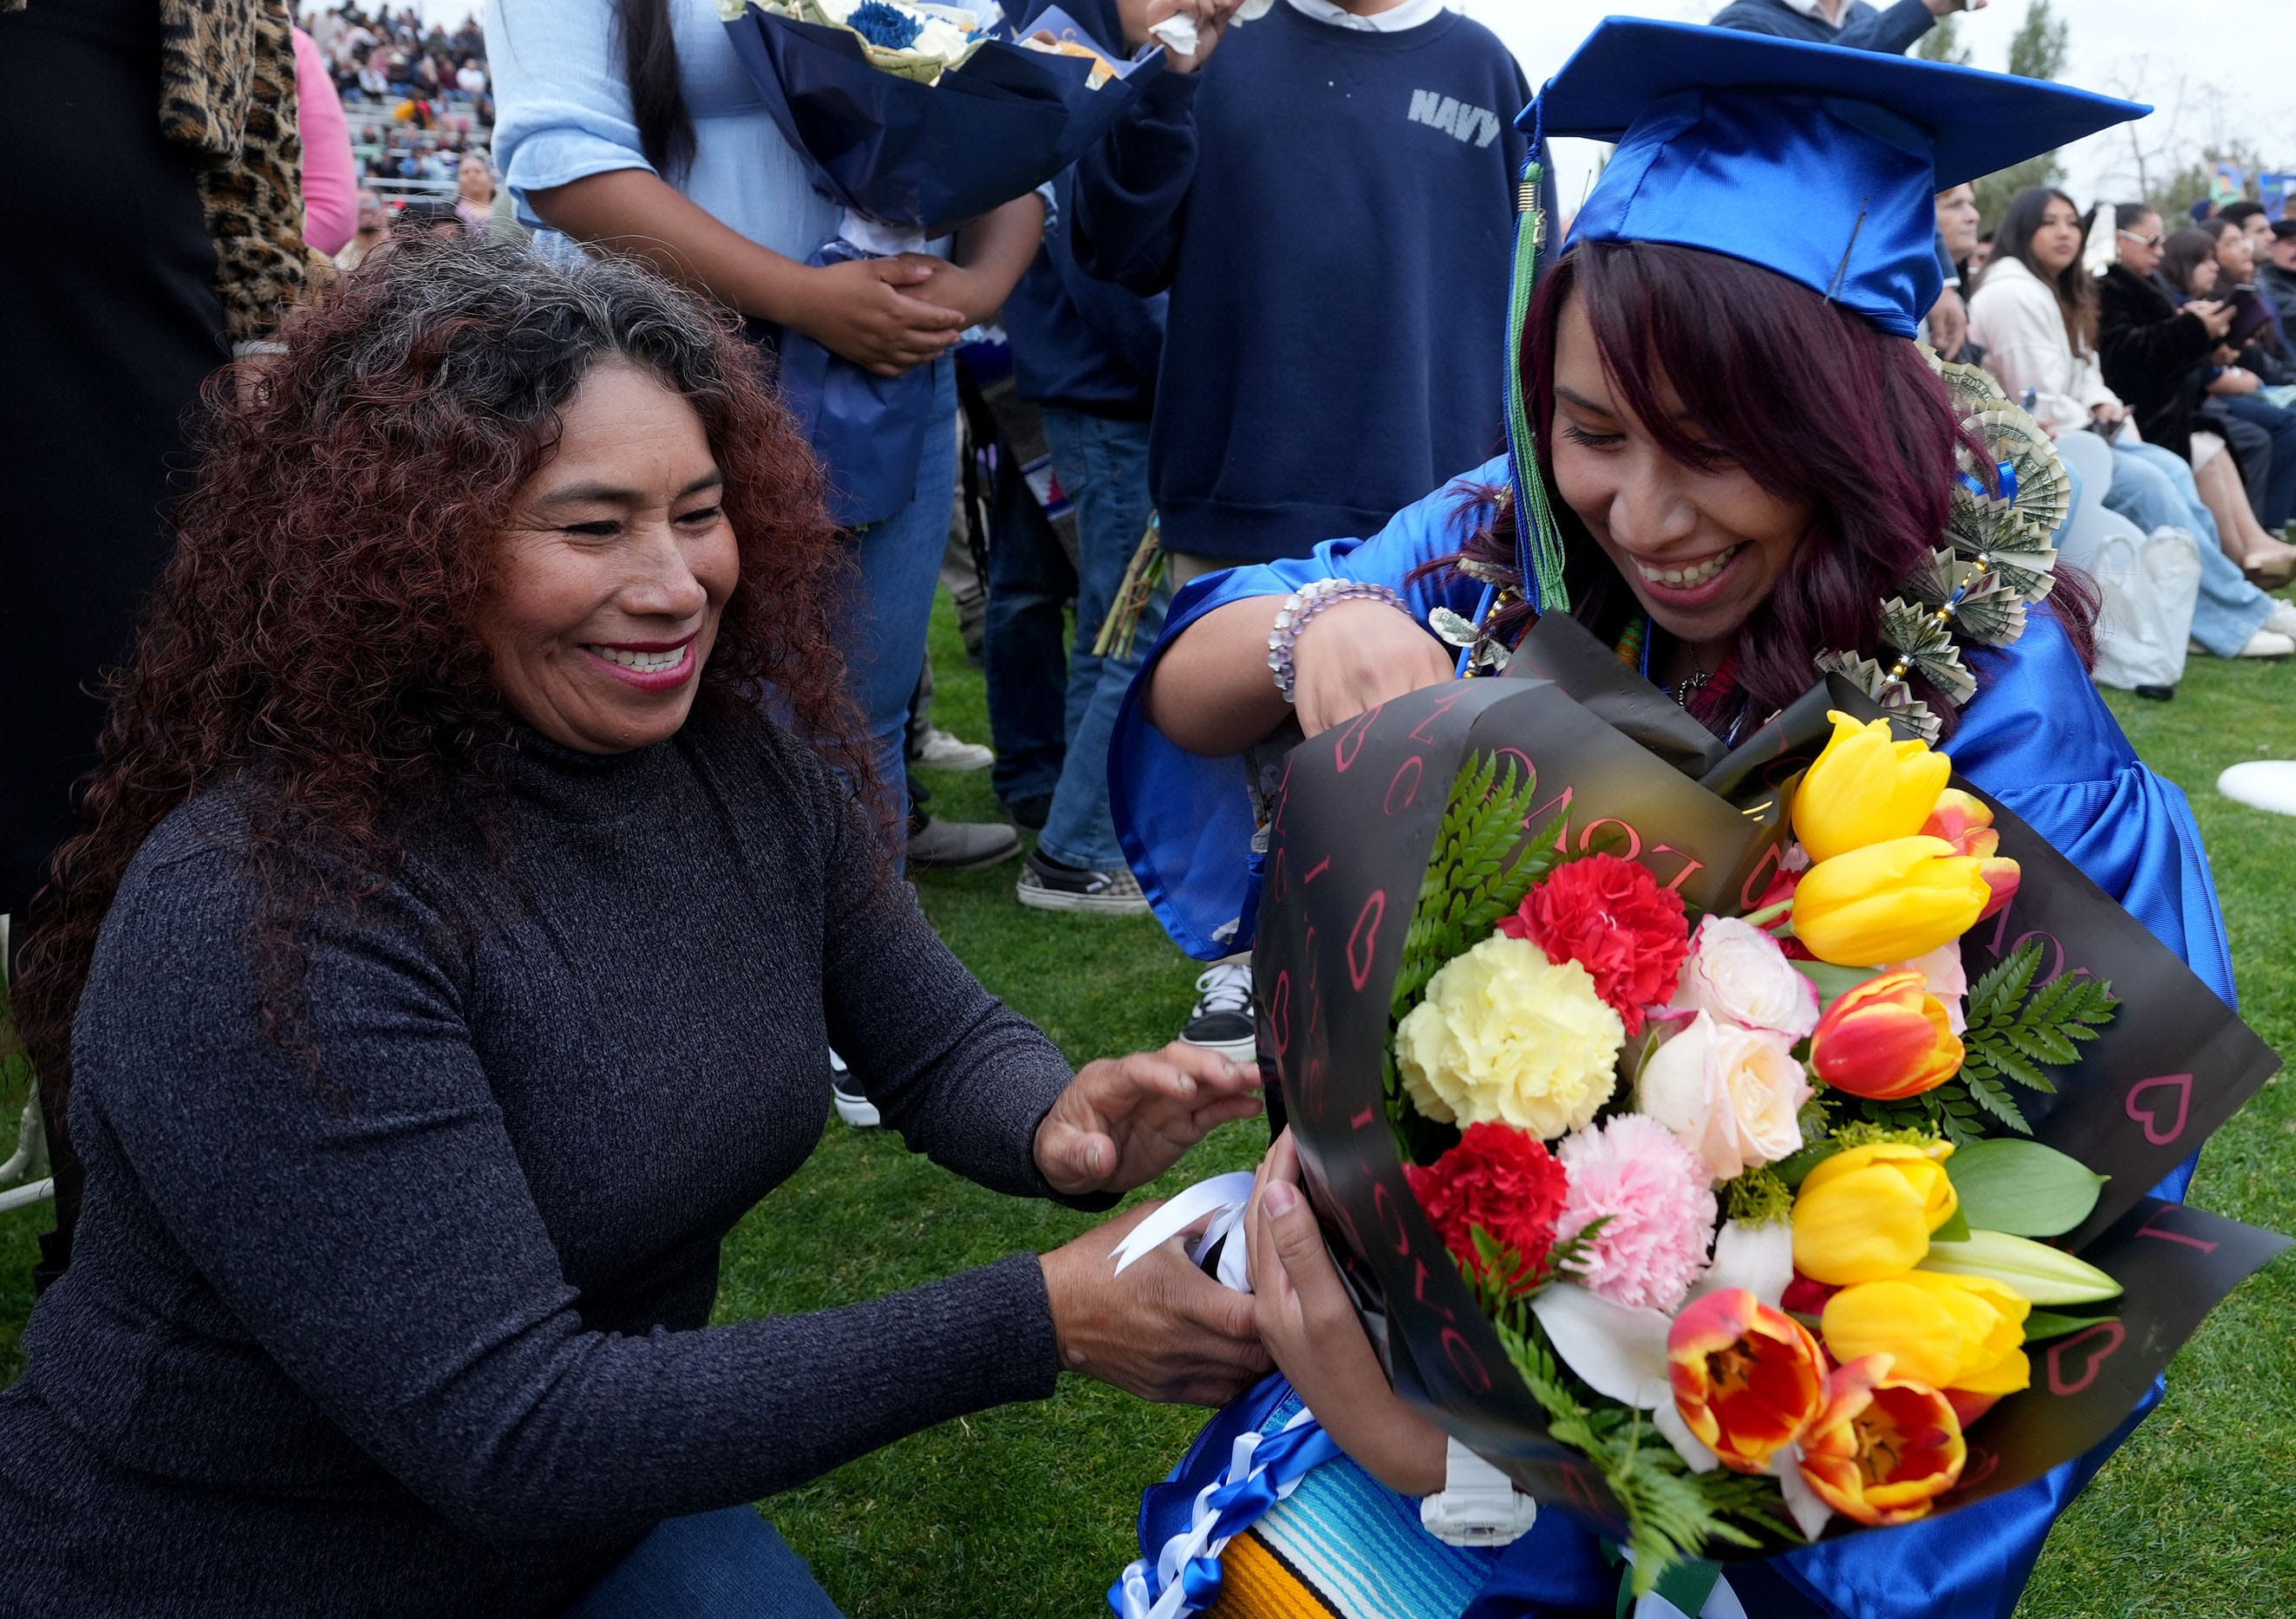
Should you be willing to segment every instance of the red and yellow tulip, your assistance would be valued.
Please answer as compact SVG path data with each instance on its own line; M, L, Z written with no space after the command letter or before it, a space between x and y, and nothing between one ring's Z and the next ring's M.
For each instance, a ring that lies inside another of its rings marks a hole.
M1996 915L2013 899L2021 878L2018 862L1998 856L2000 834L1993 826L1993 810L1984 801L1960 789L1948 788L1941 796L1933 813L1920 830L1923 835L1937 837L1951 845L1954 854L1976 859L1991 895L1980 920Z
M1964 1058L1964 1042L1952 1031L1948 1007L1928 990L1921 971L1903 969L1883 974L1841 994L1820 1019L1813 1034L1810 1060L1818 1079L1834 1089L1873 1100L1898 1100L1930 1090L1958 1072Z
M1816 1339L1800 1323L1743 1289L1721 1289L1697 1299L1676 1318L1668 1334L1669 1374L1677 1410L1689 1428L1726 1466L1741 1472L1761 1473L1778 1451L1793 1442L1824 1404L1826 1364Z
M1801 1437L1800 1476L1831 1508L1861 1524L1885 1526L1908 1523L1927 1515L1936 1499L1957 1483L1966 1459L1966 1445L1953 1406L1941 1393L1917 1382L1895 1377L1889 1355L1876 1353L1838 1368L1828 1380L1826 1406Z

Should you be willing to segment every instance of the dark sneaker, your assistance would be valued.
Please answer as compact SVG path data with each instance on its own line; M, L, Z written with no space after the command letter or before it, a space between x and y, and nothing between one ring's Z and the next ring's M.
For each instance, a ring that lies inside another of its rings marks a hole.
M1146 913L1149 908L1137 882L1128 869L1101 870L1073 867L1050 859L1038 851L1029 852L1016 887L1017 898L1022 906L1049 911L1088 912L1107 915L1135 915Z
M861 1091L851 1077L844 1061L833 1048L828 1054L833 1105L840 1118L849 1126L856 1128L874 1128L882 1122L878 1109Z
M1197 979L1199 999L1178 1037L1183 1043L1210 1049L1241 1064L1253 1061L1257 1051L1251 974L1249 958L1237 958L1212 965Z
M1005 804L1005 812L1015 826L1027 831L1041 834L1048 819L1052 800L1050 794L1038 794L1013 801Z
M949 870L966 870L994 865L1016 856L1021 850L1020 833L1004 823L964 823L929 816L913 820L907 843L907 862L910 867Z

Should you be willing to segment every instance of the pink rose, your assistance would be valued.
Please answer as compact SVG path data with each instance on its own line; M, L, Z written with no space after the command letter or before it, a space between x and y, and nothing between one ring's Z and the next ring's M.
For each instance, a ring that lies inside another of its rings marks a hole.
M1775 1032L1791 1045L1810 1035L1820 1015L1820 997L1815 982L1793 967L1777 941L1769 933L1737 918L1710 915L1700 923L1672 1006L1678 1009L1707 1012L1725 1022Z
M1812 1093L1807 1074L1784 1038L1768 1031L1737 1027L1702 1011L1646 1060L1640 1073L1638 1110L1666 1127L1718 1183L1790 1155L1804 1145L1797 1115Z
M1969 988L1961 952L1961 941L1956 940L1924 955L1885 967L1882 971L1911 970L1923 974L1928 993L1939 1000L1946 1008L1950 1031L1958 1036L1966 1029L1964 1001Z

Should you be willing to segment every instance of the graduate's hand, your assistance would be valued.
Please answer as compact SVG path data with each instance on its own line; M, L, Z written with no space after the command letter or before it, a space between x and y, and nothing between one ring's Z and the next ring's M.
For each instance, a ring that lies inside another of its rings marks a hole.
M943 267L939 260L921 254L902 254L882 259L857 259L806 269L789 323L841 357L878 375L891 376L939 357L955 344L968 320L963 312L934 300L923 290Z
M1393 1393L1327 1250L1317 1221L1303 1194L1296 1149L1288 1129L1262 1161L1246 1220L1255 1319L1269 1353L1337 1444L1388 1487L1406 1495L1430 1495L1445 1488L1447 1447L1444 1431Z
M1041 1257L1061 1366L1154 1401L1224 1405L1267 1374L1270 1361L1255 1327L1251 1299L1224 1287L1189 1262L1185 1248L1201 1230L1172 1238L1117 1274L1112 1253L1129 1231L1160 1205L1149 1201Z
M1241 0L1147 0L1144 29L1152 37L1152 29L1160 23L1177 17L1186 17L1194 22L1198 37L1194 53L1184 53L1166 46L1167 70L1185 75L1199 69L1217 46Z
M1444 684L1453 678L1456 653L1407 614L1378 601L1353 600L1332 603L1309 620L1296 637L1293 646L1294 707L1304 735L1312 737L1382 703L1430 686Z
M1963 10L1974 11L1985 8L1989 0L1924 0L1925 8L1935 17L1943 18Z
M1257 1064L1236 1064L1210 1050L1176 1041L1159 1051L1087 1063L1062 1094L1037 1129L1034 1160L1048 1182L1064 1195L1128 1191L1157 1178L1215 1127L1263 1112Z

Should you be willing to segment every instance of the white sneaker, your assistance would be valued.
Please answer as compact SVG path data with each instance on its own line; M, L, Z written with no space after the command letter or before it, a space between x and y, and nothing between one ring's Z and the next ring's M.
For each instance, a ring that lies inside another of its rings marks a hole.
M2237 655L2242 658L2273 659L2287 657L2296 653L2296 637L2267 628L2257 630L2243 646Z
M837 1051L830 1048L829 1061L833 1105L840 1118L849 1126L858 1129L873 1128L881 1124L881 1114L851 1078L848 1066Z
M2274 598L2269 614L2260 628L2277 635L2296 638L2296 603L2282 598Z
M1211 1050L1239 1063L1251 1062L1257 1053L1251 970L1248 957L1238 957L1215 964L1200 975L1195 984L1200 997L1178 1037L1181 1042Z
M965 742L947 731L934 727L929 729L924 741L913 756L914 762L931 768L954 771L975 771L989 768L995 761L995 751L985 745Z

